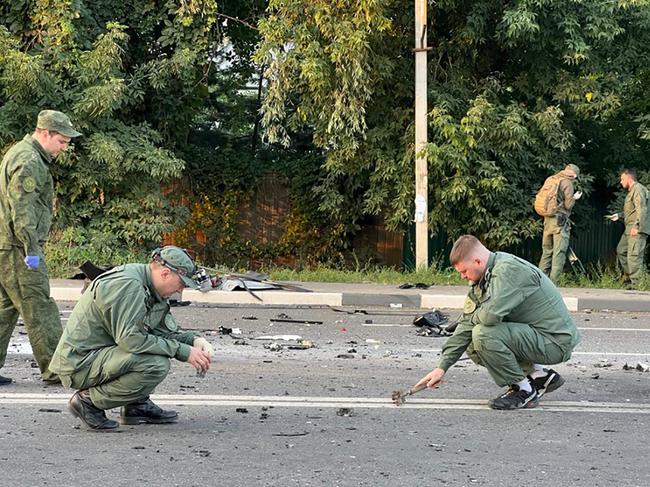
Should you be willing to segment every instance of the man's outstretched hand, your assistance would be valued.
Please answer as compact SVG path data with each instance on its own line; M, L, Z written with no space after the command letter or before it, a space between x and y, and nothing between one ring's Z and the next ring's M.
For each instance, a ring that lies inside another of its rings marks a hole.
M442 382L442 380L445 374L444 370L440 368L435 368L414 385L414 389L421 385L426 384L430 388L435 388L439 386Z

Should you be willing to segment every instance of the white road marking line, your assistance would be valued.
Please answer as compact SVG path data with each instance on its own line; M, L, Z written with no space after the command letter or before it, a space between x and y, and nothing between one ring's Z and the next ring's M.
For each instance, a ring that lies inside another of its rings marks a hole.
M370 323L363 323L362 326L367 327L414 327L414 325L410 324L390 324Z
M152 396L153 401L161 405L168 405L194 407L199 406L219 407L268 406L302 408L337 408L348 407L372 409L383 408L398 409L391 400L387 398L367 397L338 397L288 396L234 396L212 395L167 395L162 394ZM650 414L650 404L564 401L543 401L539 407L527 411L554 412L581 412L627 414ZM479 399L431 399L413 398L398 408L401 409L472 410L488 410L487 401ZM36 394L6 393L0 395L0 404L34 404L65 405L71 394Z
M572 353L572 355L600 356L635 356L650 357L650 353L623 352L585 352L577 351ZM442 349L411 349L411 352L423 353L438 353L442 352Z

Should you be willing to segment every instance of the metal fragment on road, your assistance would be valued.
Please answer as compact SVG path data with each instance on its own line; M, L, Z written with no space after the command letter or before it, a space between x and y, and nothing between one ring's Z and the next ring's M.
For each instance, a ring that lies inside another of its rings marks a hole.
M406 397L421 391L427 388L427 384L423 384L419 386L412 388L405 392L401 390L396 390L392 392L391 398L393 402L396 406L400 406L406 402Z

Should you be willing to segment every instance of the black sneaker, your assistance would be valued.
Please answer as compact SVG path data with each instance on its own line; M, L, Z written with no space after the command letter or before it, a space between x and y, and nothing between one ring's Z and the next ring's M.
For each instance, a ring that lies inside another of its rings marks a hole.
M520 389L518 385L512 385L510 388L498 397L489 401L489 405L492 409L503 410L509 410L525 408L535 408L538 404L538 396L536 391L534 388L529 392Z
M546 393L553 392L563 385L565 381L557 372L552 369L545 369L543 370L548 373L544 376L535 378L528 376L529 380L537 392L538 397L542 396Z

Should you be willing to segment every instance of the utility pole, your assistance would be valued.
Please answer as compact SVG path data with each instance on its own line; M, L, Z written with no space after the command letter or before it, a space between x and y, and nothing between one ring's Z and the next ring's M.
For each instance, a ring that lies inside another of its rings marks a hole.
M416 237L415 241L416 269L426 269L428 265L428 177L427 158L425 150L427 143L427 53L430 49L427 45L426 29L427 23L427 0L415 0L415 46L414 50L415 56L415 213Z

